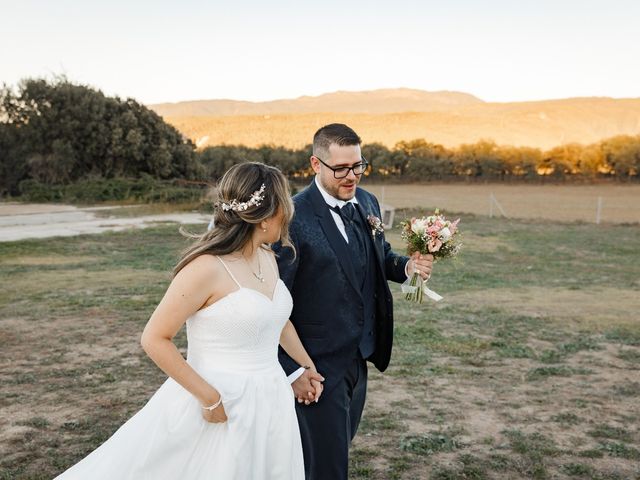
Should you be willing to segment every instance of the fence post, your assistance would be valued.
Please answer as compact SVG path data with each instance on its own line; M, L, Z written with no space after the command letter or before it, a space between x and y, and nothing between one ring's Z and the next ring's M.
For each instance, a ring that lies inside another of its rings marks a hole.
M490 196L490 218L492 218L493 214L493 206L495 203L495 205L504 218L508 218L504 210L498 201L493 193L491 193Z
M601 220L602 202L602 198L603 197L599 196L597 201L596 216L596 224L600 224Z

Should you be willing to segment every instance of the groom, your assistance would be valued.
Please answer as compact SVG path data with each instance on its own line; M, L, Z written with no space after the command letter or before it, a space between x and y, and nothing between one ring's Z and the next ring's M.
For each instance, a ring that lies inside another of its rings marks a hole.
M431 271L433 258L417 254L410 259L392 252L381 229L375 229L375 221L381 217L378 201L373 195L357 187L368 165L361 153L360 138L351 128L342 124L330 124L319 129L314 136L310 162L316 176L309 186L294 197L295 215L290 225L290 236L296 251L295 258L290 250L276 245L280 275L294 297L291 319L304 346L325 379L323 392L317 404L308 400L315 391L308 372L293 383L304 454L306 476L308 480L347 480L349 446L358 428L365 402L367 382L367 361L372 362L381 372L387 368L391 354L393 331L392 299L387 280L403 282L414 269L427 279ZM280 349L279 357L285 371L288 375L299 367Z

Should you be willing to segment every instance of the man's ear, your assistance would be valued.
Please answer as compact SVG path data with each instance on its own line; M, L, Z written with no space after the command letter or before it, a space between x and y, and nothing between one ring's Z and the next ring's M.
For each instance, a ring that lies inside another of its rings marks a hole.
M319 174L320 172L320 168L321 168L319 160L314 156L312 155L310 158L310 163L312 168L316 174Z

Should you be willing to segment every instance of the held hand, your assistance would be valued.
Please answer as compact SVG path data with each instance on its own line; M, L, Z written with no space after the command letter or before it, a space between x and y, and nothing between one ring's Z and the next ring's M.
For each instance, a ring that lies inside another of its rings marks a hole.
M210 423L223 423L227 421L227 416L223 404L220 404L216 409L210 410L202 409L202 415L205 420Z
M322 393L324 388L323 384L319 381L312 378L311 383L315 390L315 395L312 401L317 403ZM305 404L309 404L311 402L306 401Z
M311 368L306 370L301 376L292 383L292 387L295 396L299 403L304 402L307 406L312 402L317 402L323 389L322 383L325 379L320 374L316 372L314 368Z
M418 252L414 252L411 257L409 268L409 274L413 276L413 273L419 273L423 280L427 280L430 276L432 271L434 257L430 254L423 255Z

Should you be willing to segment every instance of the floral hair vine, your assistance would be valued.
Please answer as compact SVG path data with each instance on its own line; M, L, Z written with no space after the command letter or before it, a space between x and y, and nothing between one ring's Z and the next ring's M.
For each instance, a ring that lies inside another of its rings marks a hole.
M250 199L245 202L240 202L239 203L237 199L233 199L230 203L221 202L221 206L224 211L232 210L235 211L244 211L253 206L260 206L264 198L265 184L262 184L259 190L254 191L251 195Z

